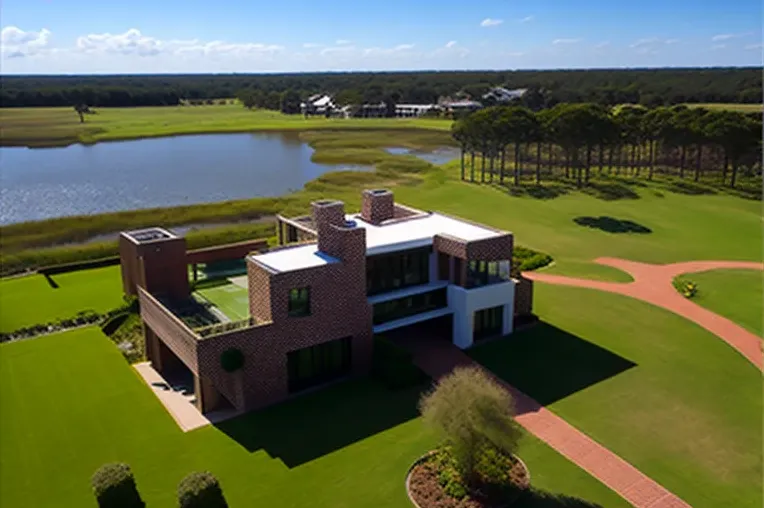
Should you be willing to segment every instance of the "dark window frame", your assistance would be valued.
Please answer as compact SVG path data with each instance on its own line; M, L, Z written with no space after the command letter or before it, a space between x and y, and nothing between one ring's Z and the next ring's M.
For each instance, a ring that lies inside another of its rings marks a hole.
M499 336L502 334L504 321L503 306L498 306L479 310L474 312L473 317L473 340L476 341L487 338Z
M373 307L373 325L378 325L430 311L447 307L447 291L445 287L435 290L377 303Z
M303 317L311 315L311 295L310 286L290 289L288 295L288 315L291 317Z
M367 296L393 291L419 285L430 283L430 259L432 251L432 247L426 247L368 257L366 264Z
M290 393L295 393L345 377L352 372L352 337L348 336L286 353L287 355L288 389Z

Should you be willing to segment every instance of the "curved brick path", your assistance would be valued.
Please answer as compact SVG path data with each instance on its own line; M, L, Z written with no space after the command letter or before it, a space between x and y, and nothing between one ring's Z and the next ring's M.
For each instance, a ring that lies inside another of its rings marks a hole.
M637 508L690 508L688 504L615 454L596 442L530 397L485 370L508 390L515 400L516 420L521 426L607 486ZM472 359L452 344L441 339L433 339L408 337L399 343L412 351L414 362L435 380L451 372L454 368L478 366Z
M617 283L574 278L535 272L524 272L523 276L531 280L553 284L595 289L632 297L663 308L690 320L714 334L723 340L761 370L763 365L762 343L759 337L733 322L698 305L678 293L672 285L673 278L684 273L694 273L718 269L741 269L764 270L764 264L755 262L733 261L697 261L658 265L605 257L596 259L597 263L619 269L630 274L634 280L628 283Z

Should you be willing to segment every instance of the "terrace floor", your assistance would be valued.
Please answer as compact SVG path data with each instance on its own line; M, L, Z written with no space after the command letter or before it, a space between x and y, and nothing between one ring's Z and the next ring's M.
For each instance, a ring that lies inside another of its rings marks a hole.
M153 392L181 429L186 432L212 424L217 423L239 416L240 413L232 409L216 411L205 414L201 413L194 405L196 398L193 392L193 378L189 389L188 382L175 382L166 380L162 375L153 368L150 362L143 362L133 365L136 371Z

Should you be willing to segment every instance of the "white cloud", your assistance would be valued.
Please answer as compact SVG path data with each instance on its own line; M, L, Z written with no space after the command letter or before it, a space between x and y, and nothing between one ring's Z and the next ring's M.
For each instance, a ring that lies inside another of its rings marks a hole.
M519 20L520 23L526 23L534 20L536 16L530 15Z
M322 47L322 45L317 43L305 43L301 46L304 48L308 49L312 49Z
M725 44L714 44L716 45L712 45L711 48L713 50L719 50L727 48L727 45Z
M763 46L762 45L761 43L757 43L759 44L754 44L746 45L744 48L744 49L749 50L761 50Z
M500 19L486 18L480 23L481 28L482 27L488 27L497 26L503 23L503 20Z
M166 41L142 34L138 29L132 28L121 34L113 34L107 33L86 35L77 38L74 50L86 53L132 55L144 57L155 56L161 54L172 54L182 56L195 56L233 55L239 57L268 54L284 50L282 46L257 43L230 43L220 40L205 42L197 40L170 40Z
M733 33L719 34L712 37L711 40L713 42L718 42L725 41L738 38L742 38L751 35L751 32L746 32L742 33Z
M595 49L602 49L611 45L609 41L602 41L594 46Z
M347 45L351 44L351 41L343 39L338 39L340 40L336 40L335 43L337 45Z
M453 40L451 41L450 41L445 44L445 48L452 48L457 45L457 41Z
M575 44L582 41L581 40L580 38L559 38L552 41L552 45L556 45Z
M16 58L35 55L43 52L49 47L51 32L44 28L37 32L31 31L25 31L13 26L6 26L0 32L0 50L10 58Z
M640 39L636 41L629 46L632 48L637 48L656 44L660 42L659 38L654 37L650 37L652 38L646 38Z
M668 39L663 42L668 45L675 44L680 42L680 39L676 38L671 38L673 39Z

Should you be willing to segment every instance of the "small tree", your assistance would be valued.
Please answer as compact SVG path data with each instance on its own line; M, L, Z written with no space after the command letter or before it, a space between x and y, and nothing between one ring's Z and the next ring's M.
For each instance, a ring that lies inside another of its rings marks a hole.
M222 489L217 479L210 472L194 472L186 476L180 483L178 488L179 508L227 508L228 505L223 494Z
M128 464L121 463L112 463L101 466L94 474L91 479L91 484L99 507L104 508L141 508L145 506L138 492L132 472Z
M475 485L477 481L476 468L488 456L498 453L505 455L515 454L520 436L519 426L514 419L514 402L509 392L492 379L481 368L457 368L449 375L441 379L431 392L424 395L420 401L419 407L425 422L438 430L442 433L449 448L457 469L467 485Z
M84 123L84 114L90 112L89 106L87 104L83 104L79 103L74 106L74 109L79 116L81 124L82 123Z

